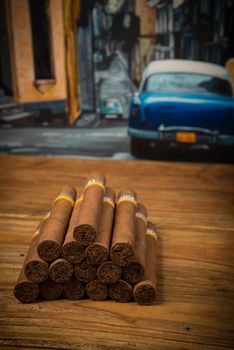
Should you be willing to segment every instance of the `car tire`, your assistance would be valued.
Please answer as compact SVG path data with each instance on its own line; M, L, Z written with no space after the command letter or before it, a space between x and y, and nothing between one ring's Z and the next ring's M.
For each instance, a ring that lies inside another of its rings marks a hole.
M148 141L146 140L138 139L140 138L131 137L130 144L130 146L131 154L136 157L143 157L147 155L147 151L149 147L148 146Z

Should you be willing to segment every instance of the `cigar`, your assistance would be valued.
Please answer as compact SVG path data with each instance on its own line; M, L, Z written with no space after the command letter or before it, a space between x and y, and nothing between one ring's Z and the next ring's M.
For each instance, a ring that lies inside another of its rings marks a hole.
M34 301L38 298L39 294L39 289L38 284L29 280L25 275L24 270L24 268L22 268L22 269L15 287L14 290L14 294L15 296L20 302L25 303L30 303Z
M80 243L86 246L94 242L99 226L102 209L103 201L103 197L105 190L105 184L106 180L104 175L98 171L92 171L87 179L84 191L84 195L80 210L80 212L77 225L74 230L73 234L75 239Z
M72 277L73 273L73 267L71 263L62 258L60 258L56 260L50 265L49 272L49 274L51 278L54 282L60 283L64 283L68 281Z
M63 290L63 286L61 283L57 283L50 279L50 278L45 281L39 284L39 292L41 297L47 300L54 300L59 299L62 294Z
M53 205L51 209L51 213L50 217L46 222L42 229L37 250L38 254L40 258L46 261L50 262L56 259L60 256L60 252L61 248L67 229L72 211L74 203L76 192L74 188L69 186L64 186L55 200Z
M136 261L131 263L127 266L123 268L123 274L122 278L131 284L135 284L139 282L143 279L144 273L145 260L146 252L145 240L147 223L147 211L144 205L139 202L137 206L136 219L136 232L135 247Z
M108 258L110 244L112 231L113 221L115 206L115 193L111 188L107 187L105 191L105 194L103 198L103 207L100 222L99 228L96 237L95 242L91 244L86 248L85 255L88 261L93 264L99 265L107 260Z
M97 266L92 264L88 263L86 259L79 264L74 265L74 274L75 276L79 281L87 283L95 279L97 275Z
M86 292L89 298L95 301L100 301L105 300L108 296L108 285L105 283L104 283L97 279L95 279L87 284L86 287Z
M126 266L135 260L135 253L134 249L135 241L135 216L137 203L136 198L136 193L130 190L128 191L122 191L119 193L116 208L115 220L113 233L110 252L110 259L118 265L122 266Z
M48 277L49 269L48 264L39 258L37 254L36 249L38 243L38 239L44 222L46 220L46 216L39 224L34 234L26 255L24 261L21 271L14 290L14 294L16 298L20 301L24 303L29 303L35 300L39 295L39 290L38 286L35 282L38 280L43 280Z
M118 265L117 265L112 261L106 261L98 267L97 274L98 277L101 282L108 283L114 283L120 279L122 272L122 268Z
M41 259L38 254L37 252L37 248L41 231L43 226L50 215L50 211L39 224L35 232L31 243L32 245L31 249L31 253L25 258L24 269L25 275L28 279L32 281L32 282L39 283L47 279L49 275L49 267L48 263Z
M156 298L156 264L157 242L157 236L155 227L152 223L148 221L147 229L146 234L146 254L144 280L135 285L133 292L134 300L141 305L150 305L154 303Z
M73 300L77 300L81 299L84 295L85 291L85 284L82 282L73 277L70 280L65 283L64 282L63 290L64 296L68 299Z
M63 245L61 250L61 254L63 258L67 260L71 263L73 264L80 263L85 257L85 246L78 243L73 237L73 232L75 228L77 225L80 209L82 200L83 200L83 191L80 191L77 195L77 196L70 220L69 225Z
M109 295L114 301L119 302L130 302L132 298L132 291L133 289L131 285L127 282L123 280L118 280L117 282L109 285Z

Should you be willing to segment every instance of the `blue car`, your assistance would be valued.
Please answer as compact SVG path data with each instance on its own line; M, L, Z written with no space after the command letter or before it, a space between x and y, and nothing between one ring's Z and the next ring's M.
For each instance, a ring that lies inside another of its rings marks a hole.
M234 146L234 102L231 81L228 71L224 67L214 64L196 61L184 60L163 60L151 62L144 71L139 91L130 101L130 106L129 127L128 131L131 138L131 151L134 156L142 155L147 148L147 145L172 147L189 146L197 147L205 145L210 148L220 146L229 148Z

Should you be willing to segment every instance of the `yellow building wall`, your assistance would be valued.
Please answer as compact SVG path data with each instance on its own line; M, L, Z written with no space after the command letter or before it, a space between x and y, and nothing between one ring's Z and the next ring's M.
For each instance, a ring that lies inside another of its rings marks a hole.
M149 7L147 0L137 0L135 3L135 13L140 19L140 35L143 36L154 36L155 34L155 18L156 12L155 7Z
M64 29L63 10L63 0L50 0L51 27L52 45L52 53L54 68L54 80L43 81L43 85L36 85L35 82L34 67L30 17L28 0L8 0L8 25L10 33L10 47L12 55L12 69L13 75L14 97L17 102L37 102L42 101L66 99L67 95L66 88L65 55Z
M226 68L228 69L231 76L232 81L232 85L233 97L234 95L234 59L233 57L229 59L225 64Z

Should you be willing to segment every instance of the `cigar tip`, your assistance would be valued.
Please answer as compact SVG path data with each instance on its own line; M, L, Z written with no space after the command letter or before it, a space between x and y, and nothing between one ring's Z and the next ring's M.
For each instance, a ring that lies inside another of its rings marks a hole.
M73 197L77 196L76 195L76 189L72 186L68 185L64 185L66 186L63 186L60 192L61 193L66 193L72 196Z
M141 203L138 202L137 206L137 210L141 212L142 213L147 217L147 210L145 206Z
M115 200L116 195L114 191L111 187L106 187L105 194L105 196L111 197L115 202Z
M151 228L156 234L156 228L154 224L149 220L147 222L147 226L150 230Z
M136 199L137 199L137 195L135 191L131 189L124 189L120 191L118 195L118 198L120 198L120 196L124 195L128 195L132 196Z
M88 181L92 179L97 179L102 180L105 185L106 181L106 178L104 174L98 170L94 170L90 172L87 178Z

